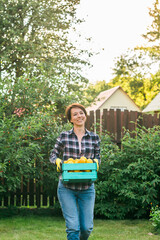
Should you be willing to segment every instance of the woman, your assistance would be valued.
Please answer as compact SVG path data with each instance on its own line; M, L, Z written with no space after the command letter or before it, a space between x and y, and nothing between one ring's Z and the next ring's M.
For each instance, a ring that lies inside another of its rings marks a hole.
M67 119L73 124L73 128L69 131L63 132L60 135L57 139L55 146L51 153L50 158L50 162L57 165L57 171L60 172L62 163L70 158L79 159L83 156L87 158L92 160L97 163L97 169L99 168L100 160L100 140L98 135L85 129L85 125L87 113L83 105L75 103L67 107L66 112ZM63 184L60 176L57 193L58 193L58 197L66 224L67 240L87 240L90 234L93 229L93 220L94 210L95 194L94 183L73 183ZM61 153L63 157L62 160L59 158Z

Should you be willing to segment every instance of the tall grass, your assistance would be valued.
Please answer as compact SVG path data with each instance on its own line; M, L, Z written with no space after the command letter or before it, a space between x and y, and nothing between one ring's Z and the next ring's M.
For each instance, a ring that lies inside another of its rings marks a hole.
M64 219L62 217L30 216L23 217L17 216L18 217L2 218L0 220L0 239L3 240L66 240L65 225ZM152 240L156 240L160 239L160 236L152 234L153 228L151 224L148 220L115 220L117 221L109 220L104 220L94 219L94 229L89 239L92 240Z

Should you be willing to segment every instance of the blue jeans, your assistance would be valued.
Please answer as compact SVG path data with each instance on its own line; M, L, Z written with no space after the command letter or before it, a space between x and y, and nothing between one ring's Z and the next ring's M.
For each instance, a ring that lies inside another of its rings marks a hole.
M94 206L95 200L95 193L94 184L92 184L90 188L86 190L79 191L66 188L61 181L59 181L57 193L58 193L58 197L61 207L63 215L65 220L66 226L67 239L70 240L86 240L88 239L90 234L93 229Z

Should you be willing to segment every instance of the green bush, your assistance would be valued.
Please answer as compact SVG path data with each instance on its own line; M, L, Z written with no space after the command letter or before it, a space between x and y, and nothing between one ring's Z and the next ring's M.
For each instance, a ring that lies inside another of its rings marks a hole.
M54 89L51 87L49 79L40 78L34 78L30 79L23 77L16 79L4 79L0 83L0 201L2 195L11 193L21 189L22 177L24 185L27 185L30 180L36 181L36 187L38 188L43 185L43 192L49 195L51 194L55 194L58 180L58 175L53 165L49 161L50 152L53 147L57 137L63 129L68 128L68 124L63 125L61 119L56 116L55 96Z
M154 226L156 232L159 233L160 233L160 207L159 209L158 205L155 207L151 206L153 207L151 207L150 216L150 221L152 221L152 225ZM150 204L152 205L152 203Z
M39 185L43 185L43 191L50 195L50 192L55 192L58 179L58 176L54 166L49 162L49 158L50 152L54 145L56 139L64 126L62 124L60 119L55 119L53 115L45 114L38 113L33 116L26 116L22 117L14 116L7 118L0 119L0 177L1 181L4 180L0 186L0 192L12 192L20 188L22 175L23 177L23 183L26 184L31 179L36 179ZM66 129L68 126L66 123Z
M112 219L137 218L148 217L150 210L150 203L158 204L160 193L159 189L160 177L160 167L159 163L160 157L160 127L155 127L151 129L137 128L134 134L127 131L122 141L122 150L118 149L110 140L107 135L102 136L102 147L101 145L102 162L98 176L98 181L96 184L96 196L95 215Z

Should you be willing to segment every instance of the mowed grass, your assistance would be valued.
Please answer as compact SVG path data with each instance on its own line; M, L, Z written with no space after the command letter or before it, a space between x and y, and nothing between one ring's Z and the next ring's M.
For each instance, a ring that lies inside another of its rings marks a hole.
M0 240L67 240L65 229L65 223L63 217L56 217L29 216L25 217L20 217L0 218ZM146 220L114 220L116 221L108 220L104 220L94 219L94 229L89 239L92 240L149 240L153 239L156 240L160 239L160 235L153 235L153 228L150 221Z

